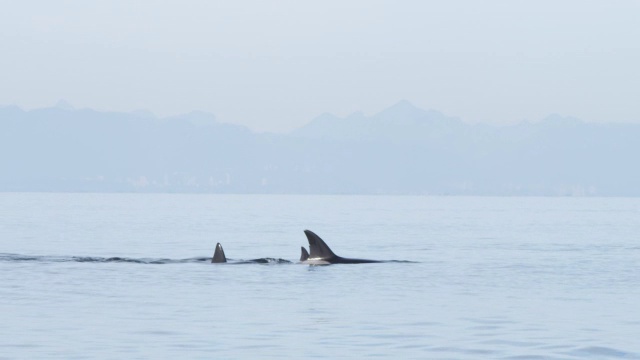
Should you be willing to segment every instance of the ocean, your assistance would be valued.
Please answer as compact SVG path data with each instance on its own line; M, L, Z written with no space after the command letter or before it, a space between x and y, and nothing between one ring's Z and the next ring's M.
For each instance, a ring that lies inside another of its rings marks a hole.
M640 198L355 196L144 194L0 193L0 359L276 358L555 359L640 359ZM399 262L313 266L298 264L301 246L307 246L304 229L315 231L339 256ZM234 260L271 259L263 264L210 264L216 242L222 243L227 257Z

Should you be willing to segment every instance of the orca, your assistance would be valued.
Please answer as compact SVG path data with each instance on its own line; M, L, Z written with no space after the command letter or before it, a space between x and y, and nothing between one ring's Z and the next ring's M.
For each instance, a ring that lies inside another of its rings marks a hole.
M321 238L310 230L303 230L306 236L309 244L309 253L303 246L301 255L300 262L304 264L316 265L339 264L350 264L373 263L378 263L383 261L363 259L345 258L336 255Z
M211 263L226 263L227 261L224 251L220 243L217 243L214 254L212 258Z
M233 259L229 262L226 257L223 249L220 243L217 243L214 254L211 260L211 263L216 263L239 264L288 264L293 262L287 260L276 258L261 258L249 260L235 260Z
M304 262L304 261L308 260L309 256L309 254L305 248L303 247L301 247L301 253L300 262Z

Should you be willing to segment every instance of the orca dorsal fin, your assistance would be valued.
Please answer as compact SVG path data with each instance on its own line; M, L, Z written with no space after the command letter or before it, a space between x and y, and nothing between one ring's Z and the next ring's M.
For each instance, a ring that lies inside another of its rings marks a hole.
M226 263L227 261L224 251L220 243L217 243L214 254L212 258L211 263Z
M309 254L305 248L303 247L301 247L301 254L300 261L305 261L309 258Z
M324 241L316 234L309 230L305 230L304 232L308 240L310 248L310 253L309 258L316 259L330 259L336 257L336 256Z

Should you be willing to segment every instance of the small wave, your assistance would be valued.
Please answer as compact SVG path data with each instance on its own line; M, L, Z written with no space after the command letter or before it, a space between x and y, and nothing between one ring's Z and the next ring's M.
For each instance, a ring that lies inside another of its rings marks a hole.
M573 350L571 354L582 357L608 358L619 358L623 359L630 358L638 358L638 354L636 354L616 349L606 347L598 346L591 346Z
M39 256L15 254L0 254L0 261L9 262L43 262L47 263L56 262L70 262L93 263L124 263L147 264L170 264L193 263L210 263L211 257L197 257L182 259L152 258L105 257L79 256ZM228 264L287 264L292 262L284 259L276 258L260 258L249 260L228 260Z
M79 256L41 256L14 254L0 254L0 261L11 262L70 262L93 263L126 263L149 264L160 264L183 263L193 263L210 261L210 258L201 257L197 257L185 259L148 258L107 257Z

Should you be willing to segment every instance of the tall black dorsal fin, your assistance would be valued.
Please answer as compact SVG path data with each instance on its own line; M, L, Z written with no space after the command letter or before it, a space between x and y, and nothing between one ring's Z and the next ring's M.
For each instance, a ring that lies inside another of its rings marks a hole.
M213 263L225 263L227 262L226 257L224 253L224 251L220 243L217 243L215 251L211 261Z
M303 247L301 247L301 254L300 261L305 261L309 258L309 254L305 248Z
M330 259L336 257L336 256L324 241L316 234L309 230L305 230L304 232L308 240L310 248L310 253L309 258L316 259Z

